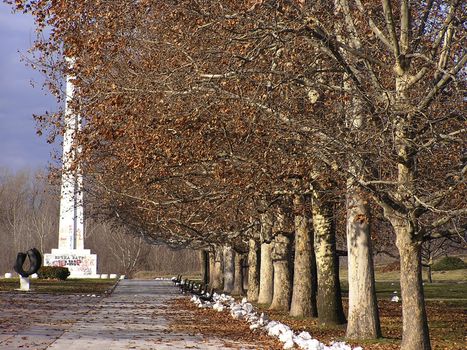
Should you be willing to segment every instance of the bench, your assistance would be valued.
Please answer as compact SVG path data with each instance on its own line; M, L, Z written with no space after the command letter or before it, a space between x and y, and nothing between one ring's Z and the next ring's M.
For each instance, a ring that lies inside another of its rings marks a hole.
M181 283L182 279L182 275L180 274L178 275L177 275L176 279L172 280L175 286L176 285L177 285Z
M182 279L182 275L178 275L176 279L174 280L174 284L179 286L181 293L185 294L190 293L199 297L203 301L208 301L213 302L213 295L215 291L213 287L209 288L209 286L202 283L196 283L195 281L186 279Z
M182 281L179 287L180 287L181 292L184 294L191 291L193 288L194 282L186 279Z
M208 301L212 302L213 300L213 295L215 291L214 288L211 287L209 291L210 292L207 292L208 288L207 284L205 288L202 293L203 294L198 295L199 299L203 301Z

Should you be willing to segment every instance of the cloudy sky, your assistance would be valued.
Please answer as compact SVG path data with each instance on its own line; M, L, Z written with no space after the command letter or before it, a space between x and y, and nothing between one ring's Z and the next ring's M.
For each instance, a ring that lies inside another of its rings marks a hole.
M21 60L21 56L26 54L34 38L34 24L31 17L23 14L12 14L9 7L0 1L0 168L7 168L15 171L25 168L34 169L47 167L51 159L51 153L60 145L48 145L44 136L39 137L36 133L35 123L32 114L40 114L46 111L57 111L57 107L54 97L45 93L41 87L43 79L40 74L25 65ZM30 86L33 80L35 87Z

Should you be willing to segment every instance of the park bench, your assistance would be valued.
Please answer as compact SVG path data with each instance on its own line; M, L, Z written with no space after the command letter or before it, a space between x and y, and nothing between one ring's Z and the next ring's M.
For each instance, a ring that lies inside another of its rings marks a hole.
M207 292L208 288L207 284L202 294L198 295L199 299L203 301L208 301L212 302L213 300L213 295L215 291L213 287L212 286L209 290L209 292Z
M180 285L180 289L183 294L185 294L193 289L194 281L188 280L185 279Z
M194 286L191 291L191 294L196 295L202 295L204 292L205 287L203 283L195 283Z
M186 286L188 282L186 279L182 279L180 283L179 282L178 286L181 292L183 292L183 291Z
M213 301L214 289L211 287L209 290L209 286L202 283L197 283L194 281L186 279L182 279L182 275L178 275L176 279L174 280L174 284L179 286L181 292L184 294L190 293L197 296L204 301Z
M177 285L181 283L182 279L182 275L180 274L178 275L177 275L176 279L173 280L174 285Z

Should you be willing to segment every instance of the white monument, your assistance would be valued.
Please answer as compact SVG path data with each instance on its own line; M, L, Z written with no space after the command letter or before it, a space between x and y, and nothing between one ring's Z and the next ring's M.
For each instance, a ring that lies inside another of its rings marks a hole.
M80 150L74 143L75 134L81 129L81 118L71 110L69 104L73 96L74 91L74 87L69 76L67 76L66 83L65 115L64 119L65 123L65 132L63 138L63 155L60 209L59 232L59 238L58 249L52 249L51 254L44 254L44 266L57 266L68 267L70 273L70 277L95 277L97 272L97 256L88 249L84 249L84 228L83 205L83 177L78 165L74 170L71 166L76 154Z

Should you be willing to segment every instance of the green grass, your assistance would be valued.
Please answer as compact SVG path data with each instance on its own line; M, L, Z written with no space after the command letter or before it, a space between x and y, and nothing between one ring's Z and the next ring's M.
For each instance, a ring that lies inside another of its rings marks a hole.
M467 285L463 283L425 283L424 285L425 299L436 299L440 300L449 299L464 299L464 303L467 303L467 292L466 294ZM376 284L377 297L381 299L385 299L389 300L394 293L392 292L396 291L400 298L400 285L398 281L377 281ZM341 281L342 291L344 296L348 296L348 285L347 281Z
M139 271L134 274L133 278L136 279L153 279L157 277L158 278L171 278L178 275L178 273L163 272L157 271ZM186 272L182 274L182 278L185 279L196 280L201 279L201 276L199 272Z
M461 270L441 271L432 272L433 283L428 283L426 277L426 271L423 271L425 299L430 300L445 300L452 304L461 307L467 307L467 269L459 269ZM396 290L400 298L400 285L399 281L400 275L400 271L381 272L377 266L375 274L377 295L380 300L389 300ZM348 274L346 268L340 268L340 274L342 290L345 297L348 295L348 281L347 283Z
M442 271L433 271L432 276L433 282L462 282L467 283L467 269L458 269L460 270ZM375 279L378 281L398 281L400 277L400 272L396 271L384 272L378 271L378 266L375 273ZM347 269L342 267L340 270L340 278L343 280L347 280L348 276ZM424 268L423 273L423 277L424 281L428 281L427 280L426 272Z
M451 281L462 282L467 283L467 269L458 269L460 270L442 271L434 271L432 274L432 278L434 282L441 281ZM424 272L424 278L426 281L426 275Z
M64 281L54 280L30 279L30 286L31 292L40 293L52 293L65 294L69 293L98 294L103 294L111 290L117 281L114 279L68 279ZM0 281L0 292L13 292L17 288L19 288L19 278L11 278L7 279L3 278Z

